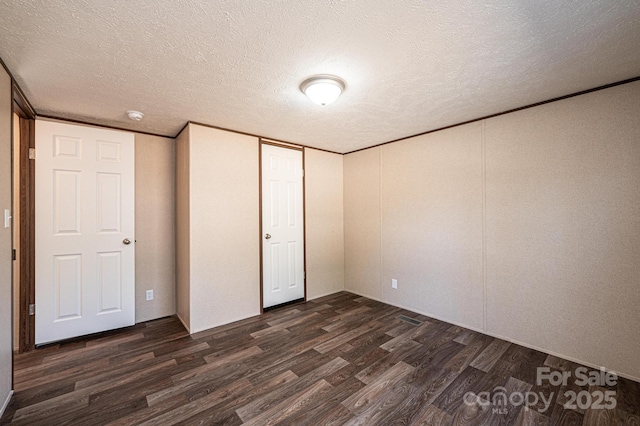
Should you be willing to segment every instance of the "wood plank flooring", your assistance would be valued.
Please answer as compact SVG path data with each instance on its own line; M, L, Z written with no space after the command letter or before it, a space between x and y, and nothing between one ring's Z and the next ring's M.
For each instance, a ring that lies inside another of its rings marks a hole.
M48 347L15 357L15 394L0 423L20 425L323 425L576 425L640 424L640 383L619 378L615 386L577 386L571 378L567 384L536 383L537 367L548 367L550 372L575 372L577 364L388 305L344 292L308 302L287 306L258 316L189 336L175 316L92 337ZM600 392L614 391L615 409L565 408L566 391L583 392L583 402ZM401 315L420 321L415 325L397 318ZM527 404L517 398L528 396Z

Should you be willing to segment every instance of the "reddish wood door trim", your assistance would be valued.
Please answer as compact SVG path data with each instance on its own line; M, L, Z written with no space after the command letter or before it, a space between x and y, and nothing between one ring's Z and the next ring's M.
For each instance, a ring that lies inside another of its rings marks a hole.
M20 190L19 198L20 208L20 256L18 260L20 264L19 325L19 352L26 352L35 348L35 315L29 315L29 305L35 304L35 173L34 160L29 160L29 148L35 148L35 120L26 118L20 117L20 182L19 186Z

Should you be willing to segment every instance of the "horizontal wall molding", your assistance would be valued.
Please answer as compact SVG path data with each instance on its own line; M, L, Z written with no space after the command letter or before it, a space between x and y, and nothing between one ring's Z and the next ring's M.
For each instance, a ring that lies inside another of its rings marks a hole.
M287 143L279 142L267 139L260 138L259 140L260 144L268 145L278 147L300 151L304 151L304 147Z
M610 88L621 85L632 83L640 80L640 76L632 78L581 91L547 100L508 110L493 114L474 119L442 127L412 135L377 144L369 147L363 148L348 152L342 155L349 154L394 143L421 136L460 126L516 112L555 102L586 94Z
M291 145L303 148L313 149L330 153L340 155L344 155L344 154L337 152L325 149L288 141L276 139L264 136L231 129L208 124L192 121L188 121L182 129L178 133L174 138L178 136L189 124L192 124L210 128L234 133L258 138L262 140Z
M55 115L37 114L36 116L37 118L53 120L62 121L81 125L85 125L94 127L98 127L115 130L148 135L158 137L174 139L178 136L173 136L154 133L138 130L103 124L75 119L56 116Z

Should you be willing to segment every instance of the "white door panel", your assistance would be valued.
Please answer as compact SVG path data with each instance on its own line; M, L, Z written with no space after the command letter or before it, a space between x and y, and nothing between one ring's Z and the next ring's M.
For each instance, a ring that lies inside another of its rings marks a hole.
M131 133L36 120L36 345L131 325L135 323L135 252L133 244L127 245L124 240L134 241L134 135Z
M263 279L263 307L268 307L303 298L305 294L304 285L304 232L302 152L298 150L262 144L262 169Z

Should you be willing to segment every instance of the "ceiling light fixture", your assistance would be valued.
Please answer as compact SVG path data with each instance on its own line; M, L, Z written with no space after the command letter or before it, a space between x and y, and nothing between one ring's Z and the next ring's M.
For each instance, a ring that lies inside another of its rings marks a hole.
M143 113L138 111L133 110L130 110L126 111L128 118L134 121L140 121L143 119L144 115Z
M345 89L345 84L343 80L335 76L329 75L317 75L305 80L300 86L300 90L307 95L310 100L315 103L322 106L327 105L335 101Z

